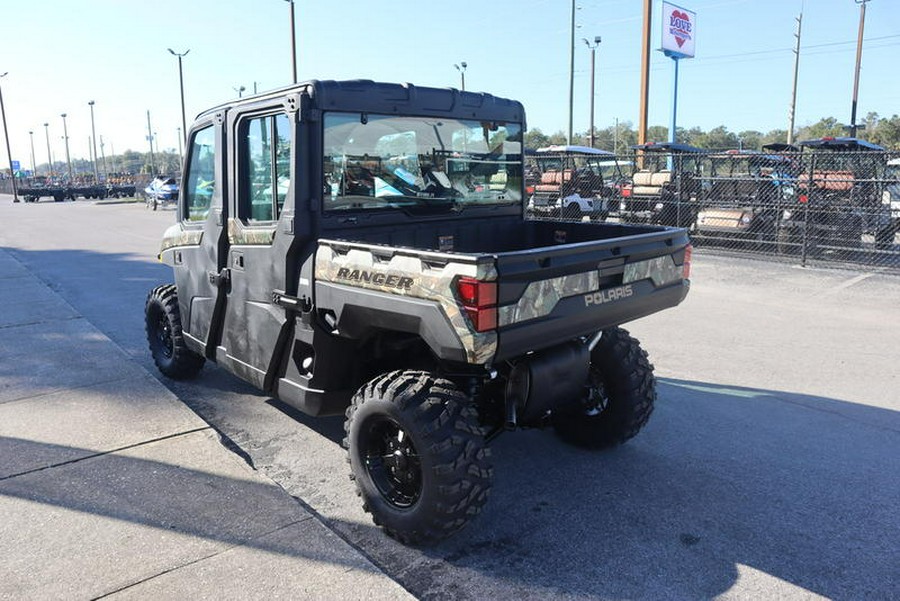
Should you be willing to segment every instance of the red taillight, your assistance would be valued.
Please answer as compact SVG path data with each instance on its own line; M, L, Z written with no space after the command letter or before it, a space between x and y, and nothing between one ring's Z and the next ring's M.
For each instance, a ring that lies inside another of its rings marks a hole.
M533 195L535 190L535 186L527 186L526 189L526 193L529 195Z
M496 329L497 325L497 282L486 282L462 276L457 282L457 292L462 306L476 331L483 332Z
M808 201L808 196L806 195L800 195L798 199L800 203L807 203Z
M685 248L683 264L683 279L690 279L691 275L692 249L692 245L688 244Z
M626 185L621 189L621 193L622 197L627 198L631 196L632 194L632 188L630 185Z

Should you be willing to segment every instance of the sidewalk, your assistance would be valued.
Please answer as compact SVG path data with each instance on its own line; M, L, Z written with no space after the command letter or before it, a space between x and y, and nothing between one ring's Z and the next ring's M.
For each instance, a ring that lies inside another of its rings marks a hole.
M392 599L410 598L407 592L274 483L259 474L221 444L216 433L161 384L6 251L0 252L0 439L0 599L180 598L205 599L239 598Z

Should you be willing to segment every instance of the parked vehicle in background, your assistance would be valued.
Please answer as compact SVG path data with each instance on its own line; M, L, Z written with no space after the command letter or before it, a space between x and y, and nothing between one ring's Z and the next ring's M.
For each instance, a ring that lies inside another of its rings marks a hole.
M872 234L879 248L892 243L896 225L892 222L890 203L884 204L882 179L886 168L886 156L882 147L866 141L847 137L825 137L798 142L802 152L803 169L796 181L796 204L784 210L778 228L778 245L781 252L797 252L802 249L818 253L861 249L863 234Z
M887 161L884 177L886 186L882 193L882 204L886 212L890 217L890 222L889 227L882 231L879 242L883 247L894 243L897 233L900 232L900 157Z
M178 184L173 177L161 176L154 178L144 190L147 206L156 211L159 204L167 202L172 203L178 200L179 188Z
M580 219L585 216L605 221L617 196L617 184L621 185L623 177L621 167L614 153L589 147L572 145L555 145L536 150L532 158L532 171L526 170L526 181L531 183L527 191L529 195L528 210L536 216L560 216L567 219Z
M753 240L765 248L774 250L778 223L785 207L785 201L793 197L796 177L792 172L792 158L776 154L765 154L760 152L731 150L723 153L710 154L705 158L702 180L703 196L702 207L698 213L695 233L706 241L725 241L734 239Z
M638 169L632 176L631 185L622 189L618 215L621 221L684 227L692 227L696 218L701 190L701 160L705 153L702 149L684 144L660 143L649 143L630 147L638 152Z

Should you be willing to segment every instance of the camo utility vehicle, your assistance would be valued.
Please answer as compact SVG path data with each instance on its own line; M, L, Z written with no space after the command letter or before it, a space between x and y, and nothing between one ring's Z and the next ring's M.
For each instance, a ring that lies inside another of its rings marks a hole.
M507 429L551 424L565 441L593 448L615 445L635 436L650 416L657 392L648 356L620 324L681 303L689 288L690 248L685 231L655 226L525 221L522 142L526 116L520 103L483 94L361 81L315 81L221 105L202 114L190 129L176 223L164 235L160 259L174 268L175 284L153 289L146 303L146 327L153 359L166 377L193 377L209 359L279 400L314 416L346 412L346 442L351 472L365 507L388 534L408 543L432 542L456 532L483 508L491 486L492 470L487 440Z

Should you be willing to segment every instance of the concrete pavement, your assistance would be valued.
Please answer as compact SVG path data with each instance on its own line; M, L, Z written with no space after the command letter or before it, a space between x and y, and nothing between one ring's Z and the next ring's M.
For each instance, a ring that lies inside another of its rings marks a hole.
M217 433L120 348L10 254L0 250L0 438L0 599L187 598L290 598L398 599L412 596L298 501L224 447Z

